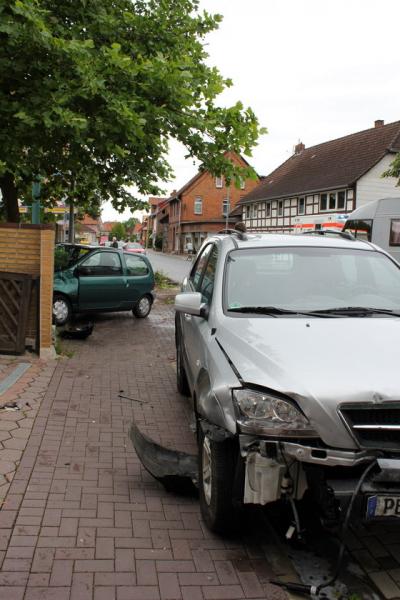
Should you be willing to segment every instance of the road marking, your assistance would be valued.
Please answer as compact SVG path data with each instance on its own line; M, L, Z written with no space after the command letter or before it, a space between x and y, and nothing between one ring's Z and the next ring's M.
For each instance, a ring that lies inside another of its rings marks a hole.
M31 363L19 363L15 369L3 380L0 383L0 396L8 390L11 386L15 384L22 375L31 367Z

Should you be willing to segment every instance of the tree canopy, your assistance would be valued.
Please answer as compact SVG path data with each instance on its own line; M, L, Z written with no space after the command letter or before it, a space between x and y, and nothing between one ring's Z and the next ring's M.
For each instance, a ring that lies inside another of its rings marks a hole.
M399 179L398 185L400 185L400 153L395 156L395 157L388 170L386 170L383 174L384 177L395 177Z
M199 159L205 169L232 179L251 175L251 169L239 172L224 155L228 150L249 155L262 130L254 113L239 102L227 108L218 105L217 97L231 82L208 64L204 44L205 35L218 27L221 17L199 12L198 0L52 0L0 0L0 185L8 220L18 220L17 198L30 198L30 184L36 176L42 177L42 194L49 204L60 198L72 198L85 210L96 212L103 201L110 200L116 210L143 208L143 203L128 190L134 186L140 195L159 195L162 191L157 182L168 181L172 173L167 157L169 139L174 138L187 146L187 156Z

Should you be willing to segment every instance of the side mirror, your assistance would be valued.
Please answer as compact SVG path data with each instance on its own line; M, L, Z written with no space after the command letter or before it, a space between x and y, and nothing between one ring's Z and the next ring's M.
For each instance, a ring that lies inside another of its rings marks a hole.
M174 304L175 311L184 313L205 318L207 318L208 314L208 309L207 305L202 301L202 297L201 293L197 292L185 292L176 295L175 300L175 306Z
M73 274L76 277L78 277L83 274L83 270L81 269L79 265L74 269Z

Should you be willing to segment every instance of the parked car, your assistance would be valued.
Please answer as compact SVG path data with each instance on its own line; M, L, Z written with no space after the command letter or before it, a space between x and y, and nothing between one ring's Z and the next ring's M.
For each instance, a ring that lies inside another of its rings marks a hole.
M140 243L136 242L129 242L124 245L124 250L128 252L131 252L141 254L146 254L146 251Z
M349 215L342 230L353 234L356 238L371 241L390 253L396 260L400 260L400 197L389 197L370 202L365 205L358 208Z
M55 273L54 282L53 309L53 319L55 324L61 326L68 322L74 313L85 312L132 311L135 316L139 318L147 317L150 312L154 298L154 274L150 263L146 257L127 253L119 249L97 247L88 249L87 253L62 270Z
M203 516L210 529L222 532L230 529L235 520L235 506L248 503L265 505L286 499L294 512L293 521L297 523L296 501L306 497L317 506L321 521L330 526L339 524L353 496L354 517L374 518L400 515L400 389L398 341L400 337L400 265L386 253L372 244L340 236L309 236L235 234L214 236L205 241L175 303L176 319L177 386L179 391L192 399L198 429L200 505Z

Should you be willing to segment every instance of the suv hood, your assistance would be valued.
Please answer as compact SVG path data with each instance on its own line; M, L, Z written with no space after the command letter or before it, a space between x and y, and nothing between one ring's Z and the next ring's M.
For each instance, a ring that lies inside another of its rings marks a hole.
M337 413L338 405L349 402L380 402L400 400L399 356L400 318L363 317L359 318L254 318L226 317L217 332L216 337L238 372L243 382L260 386L281 392L294 399L306 415L325 443L333 447L354 448L355 444Z

